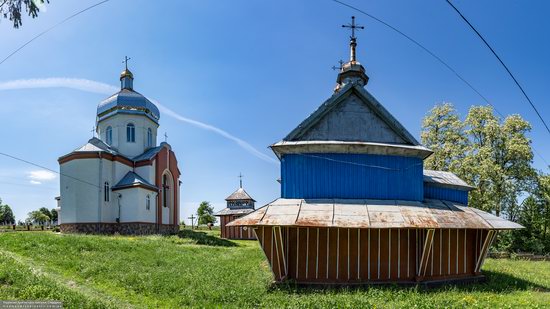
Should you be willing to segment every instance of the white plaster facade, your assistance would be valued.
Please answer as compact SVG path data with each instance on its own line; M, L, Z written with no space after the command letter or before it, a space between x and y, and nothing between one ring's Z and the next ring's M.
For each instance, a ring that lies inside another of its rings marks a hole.
M88 143L68 154L59 158L60 168L60 191L59 208L61 209L60 224L99 223L129 223L176 224L174 218L179 205L179 186L165 186L159 183L160 175L169 174L170 162L165 170L157 171L158 153L166 149L169 156L172 148L166 143L156 145L159 114L158 109L151 102L131 88L133 82L127 83L128 79L134 80L131 72L125 70L121 76L122 90L99 104L97 116L97 138L92 138ZM167 207L161 207L159 194L171 197ZM133 125L132 134L128 129L129 124ZM175 182L172 177L170 184Z

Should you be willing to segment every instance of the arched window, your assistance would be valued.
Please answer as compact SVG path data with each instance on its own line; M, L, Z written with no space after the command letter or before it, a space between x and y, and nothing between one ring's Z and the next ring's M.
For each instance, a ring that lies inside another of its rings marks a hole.
M105 182L104 185L104 200L105 202L109 202L110 200L110 187L109 182Z
M112 127L110 126L108 126L106 130L106 143L109 145L113 144L112 143Z
M167 180L167 176L165 173L162 177L163 199L163 207L167 207L168 205L168 196L167 192L169 187L168 186Z
M147 147L152 147L153 145L153 136L151 128L148 128L147 133Z
M150 204L151 200L150 199L150 195L147 195L146 198L146 210L150 210Z
M135 142L135 127L133 123L129 123L127 126L127 142Z

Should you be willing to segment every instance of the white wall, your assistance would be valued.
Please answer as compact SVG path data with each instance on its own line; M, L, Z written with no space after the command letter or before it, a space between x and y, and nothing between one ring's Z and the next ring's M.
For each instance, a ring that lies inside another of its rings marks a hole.
M146 222L155 223L156 215L155 208L156 210L156 193L142 188L130 188L116 191L123 196L120 200L121 210L121 223L126 222ZM151 199L151 204L149 210L146 209L146 196L149 195Z
M158 125L146 116L140 115L117 114L99 122L97 132L100 139L105 142L107 141L106 136L106 130L110 125L112 128L112 134L113 142L111 146L123 155L131 158L141 154L147 150L147 132L148 128L151 128L153 135L153 147L157 147L157 133ZM126 128L129 123L133 123L135 126L135 143L127 142Z
M99 159L80 159L67 162L60 165L60 188L63 218L63 223L90 222L97 222L99 218L99 210L98 206L99 200L99 196L102 192L99 180ZM75 179L83 180L79 181ZM67 176L72 176L73 178Z

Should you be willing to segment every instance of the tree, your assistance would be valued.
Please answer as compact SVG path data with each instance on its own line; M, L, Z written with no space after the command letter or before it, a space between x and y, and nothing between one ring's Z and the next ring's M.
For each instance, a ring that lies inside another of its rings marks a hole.
M40 5L44 4L45 0L0 0L0 17L7 19L13 22L13 28L19 28L22 24L22 16L23 8L28 15L35 19L40 11ZM49 4L49 0L45 1Z
M460 162L465 157L466 138L464 131L464 127L454 106L450 103L444 103L433 107L425 117L423 121L421 137L423 145L434 151L434 154L426 159L424 163L425 168L428 169L448 171L452 171L459 174Z
M1 205L1 201L0 204L0 223L3 224L15 224L15 217L12 210L9 205Z
M56 209L54 208L53 210L52 208L50 212L51 216L51 218L50 216L52 222L58 221L58 213Z
M29 223L33 222L39 224L39 225L43 225L51 219L41 211L37 210L38 211L33 211L29 213L28 212L28 217L26 221Z
M493 212L499 217L504 211L511 220L518 206L517 200L519 195L528 189L530 182L534 180L535 172L531 166L533 155L530 143L530 139L526 136L531 128L530 124L518 115L512 115L507 117L502 124L499 118L494 115L492 107L488 106L472 106L465 121L468 138L467 154L461 165L466 169L463 174L469 182L478 188L470 193L470 204L474 207Z
M49 218L47 221L51 224L51 221L52 215L49 209L45 207L40 207L38 211L39 211Z
M200 205L197 210L198 221L198 225L211 223L212 224L216 223L216 219L213 213L214 210L210 203L206 201L202 201Z

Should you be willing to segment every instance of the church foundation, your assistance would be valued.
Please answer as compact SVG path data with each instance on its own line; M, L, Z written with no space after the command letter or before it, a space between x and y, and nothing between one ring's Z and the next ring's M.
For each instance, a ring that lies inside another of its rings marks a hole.
M130 222L126 223L69 223L61 224L60 227L61 232L66 233L100 234L114 234L116 233L124 235L145 235L160 234L164 235L175 234L179 231L179 225L146 223L140 222Z

